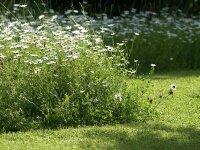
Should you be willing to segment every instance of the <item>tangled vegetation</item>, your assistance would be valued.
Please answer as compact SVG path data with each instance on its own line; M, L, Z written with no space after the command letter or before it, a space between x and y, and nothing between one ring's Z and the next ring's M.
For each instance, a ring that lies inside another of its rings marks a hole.
M54 15L49 17L46 15L40 15L36 20L31 16L14 18L2 15L0 19L0 47L1 51L0 58L1 62L0 83L0 129L3 131L11 131L24 130L32 128L48 128L66 126L91 125L98 125L107 124L128 122L136 120L145 120L156 116L156 112L154 108L145 97L140 97L137 89L137 85L133 85L129 89L126 83L128 75L134 77L135 70L127 70L127 66L128 62L120 44L117 47L105 46L99 33L92 29L89 22L85 20L85 27L77 23L76 19L70 17L65 19L61 16ZM27 7L24 5L15 5L15 7Z

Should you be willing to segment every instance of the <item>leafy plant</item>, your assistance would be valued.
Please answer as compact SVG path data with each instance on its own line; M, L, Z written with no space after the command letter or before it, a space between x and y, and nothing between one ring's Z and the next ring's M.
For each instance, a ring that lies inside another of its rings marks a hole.
M134 91L131 92L127 90L126 79L127 81L127 72L126 67L128 63L125 56L121 49L121 44L115 47L105 46L101 37L96 31L92 30L89 24L83 26L77 23L76 19L73 19L73 23L68 19L55 15L51 17L40 15L36 21L31 21L20 19L13 21L3 16L1 19L1 30L0 35L1 53L0 57L2 62L1 66L0 87L1 92L0 99L1 113L5 113L1 119L0 124L1 129L5 131L12 131L25 129L45 127L77 126L80 125L96 125L129 122L135 120L144 120L148 115L151 119L151 111L155 111L153 107L150 107L144 102L134 95ZM6 24L9 24L8 28Z

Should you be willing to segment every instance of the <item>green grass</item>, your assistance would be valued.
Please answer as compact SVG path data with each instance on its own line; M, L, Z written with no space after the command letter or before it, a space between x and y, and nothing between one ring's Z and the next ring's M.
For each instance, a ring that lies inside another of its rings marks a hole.
M200 146L200 108L200 71L178 71L180 72L163 73L152 78L153 87L152 91L156 92L160 89L166 90L169 89L169 85L173 83L177 85L177 89L174 94L165 99L158 108L162 113L161 117L156 120L143 123L139 122L135 123L119 125L96 127L97 126L89 127L69 128L57 130L33 130L28 132L6 133L0 135L0 149L72 149L143 149L147 150L152 149L164 149L168 150L175 149L198 149ZM130 81L131 84L136 81Z

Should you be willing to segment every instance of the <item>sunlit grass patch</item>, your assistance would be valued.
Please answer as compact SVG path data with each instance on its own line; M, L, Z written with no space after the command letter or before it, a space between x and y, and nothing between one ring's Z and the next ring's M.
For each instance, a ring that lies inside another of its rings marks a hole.
M199 98L194 97L199 93L200 86L198 83L200 80L199 75L199 71L180 71L177 73L175 72L158 75L152 78L153 89L149 90L159 91L161 88L168 91L170 83L176 83L177 87L176 91L173 96L166 98L158 108L162 114L160 118L153 121L143 122L133 122L128 124L96 127L98 126L73 128L68 128L56 130L37 130L26 132L24 132L1 134L0 139L0 148L5 149L23 149L36 149L38 148L47 149L51 148L56 149L167 149L185 149L189 150L198 149L200 136L199 115L199 109L200 105Z

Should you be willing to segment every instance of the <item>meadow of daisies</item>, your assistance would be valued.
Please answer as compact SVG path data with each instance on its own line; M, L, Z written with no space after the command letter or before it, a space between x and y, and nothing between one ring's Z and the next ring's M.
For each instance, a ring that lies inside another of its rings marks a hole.
M62 15L51 10L47 10L36 16L30 12L26 5L15 4L12 11L5 9L0 16L0 130L1 134L0 141L0 148L20 149L22 144L25 149L46 149L50 147L59 149L64 148L73 149L107 149L111 148L118 149L130 149L134 148L139 149L180 148L192 149L198 146L199 134L198 127L199 115L199 91L200 87L197 83L199 82L198 71L176 71L182 69L198 69L200 64L200 41L200 16L187 17L180 11L169 14L167 7L159 13L145 12L136 13L135 10L127 11L116 17L108 18L106 14L97 14L92 17L85 12L79 12L75 10L68 10Z
M122 47L124 44L120 43L115 46L105 46L101 33L106 29L96 30L85 15L81 16L72 15L68 10L68 17L53 15L42 14L36 18L32 16L22 16L16 12L14 13L7 11L1 18L1 52L0 56L1 60L1 93L0 97L1 107L1 119L0 123L1 131L12 131L25 130L35 128L47 128L68 126L89 125L97 125L129 122L133 120L142 120L155 117L157 112L146 99L146 95L140 97L139 92L135 92L138 87L134 85L128 89L127 81L129 76L134 77L136 70L128 68L127 56ZM14 5L15 10L26 7L23 5Z

